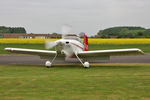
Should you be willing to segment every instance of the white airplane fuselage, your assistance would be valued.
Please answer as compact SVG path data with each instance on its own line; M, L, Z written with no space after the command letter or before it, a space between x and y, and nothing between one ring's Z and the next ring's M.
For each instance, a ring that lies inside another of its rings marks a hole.
M79 52L84 50L84 46L82 42L76 40L66 39L60 39L62 40L57 40L56 43L57 43L56 50L58 54L62 53L60 54L65 54L66 58L67 61L69 58L74 58L75 56L74 57L75 53L77 54Z

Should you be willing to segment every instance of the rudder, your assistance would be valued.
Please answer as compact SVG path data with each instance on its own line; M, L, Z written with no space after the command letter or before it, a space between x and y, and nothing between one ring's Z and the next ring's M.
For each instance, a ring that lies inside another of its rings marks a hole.
M88 51L88 39L87 35L84 34L84 43L83 41L84 45L84 51Z

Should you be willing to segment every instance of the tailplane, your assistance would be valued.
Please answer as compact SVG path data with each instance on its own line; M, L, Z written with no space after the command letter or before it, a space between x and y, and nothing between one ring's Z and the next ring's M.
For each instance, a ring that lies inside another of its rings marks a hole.
M84 34L84 43L83 41L84 45L84 51L88 51L88 39L87 35Z

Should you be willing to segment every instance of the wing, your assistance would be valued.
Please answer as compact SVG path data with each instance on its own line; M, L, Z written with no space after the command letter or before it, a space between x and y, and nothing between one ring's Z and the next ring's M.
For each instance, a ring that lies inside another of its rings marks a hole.
M29 49L15 48L5 48L5 50L10 52L13 53L25 54L36 55L40 56L41 58L45 59L49 58L50 60L50 58L55 56L56 55L56 51L40 50L33 49Z
M91 59L93 58L97 58L102 59L100 58L105 59L103 60L109 59L110 56L116 56L131 55L141 55L145 53L141 50L136 48L132 48L134 49L121 49L107 50L102 50L88 51L83 51L78 53L78 56L84 59L85 58L86 59L93 60ZM93 59L94 60L96 59Z

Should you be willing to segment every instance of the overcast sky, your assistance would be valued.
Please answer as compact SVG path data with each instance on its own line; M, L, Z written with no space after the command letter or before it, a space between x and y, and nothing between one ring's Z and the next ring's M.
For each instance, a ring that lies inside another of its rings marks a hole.
M25 27L28 33L44 33L61 32L61 28L64 24L68 24L73 26L71 33L77 33L84 32L88 34L88 35L92 35L96 34L99 30L110 27L117 26L133 26L131 25L137 26L141 26L146 28L150 28L150 0L0 0L0 26L20 26Z

